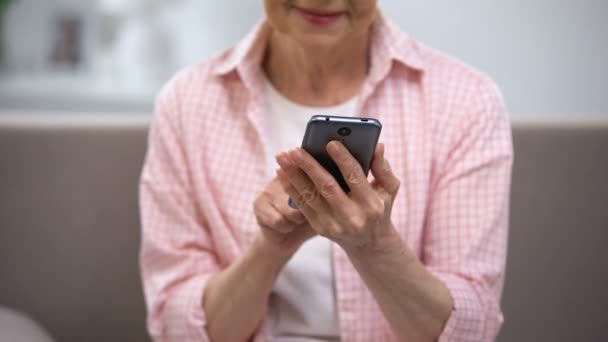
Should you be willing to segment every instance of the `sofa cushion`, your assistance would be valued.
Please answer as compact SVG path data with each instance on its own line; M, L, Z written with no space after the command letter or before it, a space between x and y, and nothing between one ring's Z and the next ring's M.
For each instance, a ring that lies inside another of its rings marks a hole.
M0 278L0 303L26 312L37 318L53 337L62 342L146 341L145 312L137 262L140 235L137 195L137 185L146 146L147 120L93 119L58 120L54 117L7 121L0 118ZM509 251L503 305L506 320L498 341L608 341L608 331L604 326L608 312L608 261L606 244L608 237L608 124L594 125L566 124L515 124L514 129L515 160L513 178Z
M608 170L608 123L592 123L514 124L514 143L515 153L511 199L509 251L505 287L502 301L505 319L499 341L608 341L608 330L605 325L608 314Z
M43 328L30 318L19 312L4 307L0 307L0 341L5 342L54 342L48 334Z
M40 120L0 124L0 178L2 182L0 199L0 303L21 310L38 318L56 339L63 342L128 341L148 341L145 327L145 310L139 275L138 256L140 233L137 196L138 182L145 151L147 123L130 123L123 120L107 121L90 118L67 121L40 118Z

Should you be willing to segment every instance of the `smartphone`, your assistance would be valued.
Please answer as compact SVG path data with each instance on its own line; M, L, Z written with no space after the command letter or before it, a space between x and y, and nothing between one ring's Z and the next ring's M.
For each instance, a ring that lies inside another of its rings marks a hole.
M326 149L328 143L334 140L340 141L360 164L366 176L368 175L371 164L381 132L382 128L380 121L370 118L349 117L314 115L308 122L301 147L314 157L329 173L333 175L343 190L348 193L350 190L348 185L338 167L328 153ZM293 208L297 208L297 205L289 198L289 205Z

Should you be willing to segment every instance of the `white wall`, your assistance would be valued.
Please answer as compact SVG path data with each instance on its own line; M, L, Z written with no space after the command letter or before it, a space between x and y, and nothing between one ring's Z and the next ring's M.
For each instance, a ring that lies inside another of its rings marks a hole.
M527 117L543 115L553 115L562 117L599 116L608 117L608 0L506 0L502 1L480 0L438 1L380 0L386 11L406 30L418 38L436 47L448 52L489 73L502 88L514 117Z

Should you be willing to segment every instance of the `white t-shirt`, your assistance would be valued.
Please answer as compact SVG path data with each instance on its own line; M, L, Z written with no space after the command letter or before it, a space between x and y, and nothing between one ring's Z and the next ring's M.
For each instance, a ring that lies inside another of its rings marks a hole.
M273 342L285 342L339 341L340 337L332 261L332 242L325 238L317 236L304 243L286 265L279 275L270 298L270 315L269 334ZM277 165L274 156L278 153L300 146L308 120L314 115L354 116L357 106L357 97L335 107L314 107L300 106L281 95L267 79L265 89L267 133L269 175L274 175Z

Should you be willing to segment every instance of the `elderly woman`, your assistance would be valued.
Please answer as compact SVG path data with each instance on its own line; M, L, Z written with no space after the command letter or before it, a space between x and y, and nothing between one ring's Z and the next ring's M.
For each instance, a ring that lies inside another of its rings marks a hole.
M171 80L158 97L140 189L143 231L141 265L148 310L148 328L153 339L161 341L435 341L491 341L497 334L503 320L499 304L504 277L512 148L509 121L500 93L489 78L467 66L421 44L399 31L377 9L377 0L265 0L267 19L235 47L214 59L188 68ZM326 146L352 190L345 194L333 178L299 146L307 120L314 114L375 117L385 126L373 161L369 180L344 145L333 141ZM301 209L291 209L287 197L292 197Z

